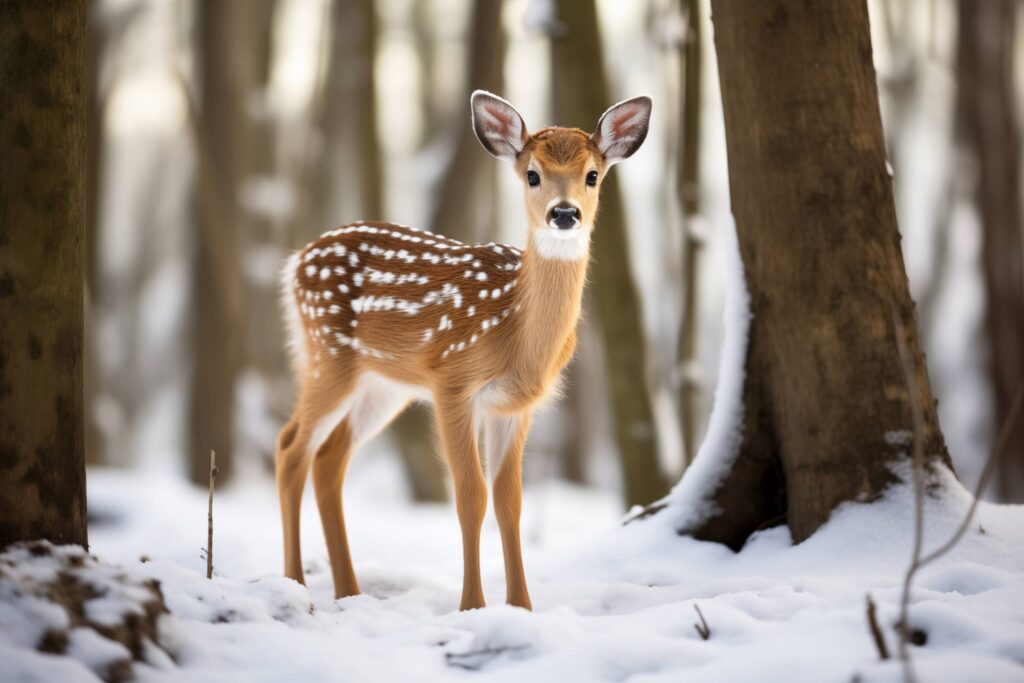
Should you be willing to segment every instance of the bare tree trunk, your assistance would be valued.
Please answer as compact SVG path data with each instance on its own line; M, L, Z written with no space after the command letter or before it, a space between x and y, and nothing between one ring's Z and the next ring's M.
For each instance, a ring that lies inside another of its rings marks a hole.
M902 328L913 363L917 400L923 411L923 448L930 465L950 467L918 339L913 304L908 291L881 126L865 0L834 0L827 2L712 0L726 130L732 204L753 314L748 340L742 445L735 465L710 497L720 512L688 533L738 547L758 527L787 518L794 540L800 543L818 528L840 502L875 499L896 478L889 466L907 457L913 426L910 397L895 339Z
M1015 113L1013 67L1018 3L1005 0L986 2L963 0L959 3L959 26L957 62L958 102L957 136L959 145L974 162L972 183L983 229L983 268L986 293L986 323L989 345L991 382L995 400L995 424L997 429L1010 418L1009 409L1017 388L1024 380L1024 248L1022 244L1021 159L1021 138ZM1024 502L1024 419L1019 419L1012 428L1000 466L997 487L1000 498L1008 502Z
M641 303L631 271L626 224L617 178L614 172L604 181L600 216L594 234L592 275L589 293L595 303L603 339L614 427L613 431L620 458L626 506L648 503L666 493L667 485L660 466L652 404L647 382L647 352L641 312ZM603 69L603 56L594 0L563 0L559 5L560 19L566 34L553 40L554 94L555 109L562 124L585 125L596 120L611 103Z
M85 214L85 108L84 93L86 8L84 0L50 3L16 0L0 4L0 201L0 548L16 541L44 538L54 542L87 545L83 420L83 241Z
M331 4L328 60L324 88L324 102L318 125L324 136L326 156L323 160L324 172L314 179L315 187L313 201L319 212L320 229L325 229L356 219L383 220L383 174L377 124L376 89L374 69L377 40L377 22L373 0L336 0Z
M486 232L496 224L495 200L496 166L487 154L482 154L477 140L470 124L468 104L472 90L482 89L500 94L503 88L503 69L505 50L505 38L501 23L502 0L478 0L473 6L469 29L468 76L464 90L462 115L455 120L456 141L455 149L438 189L438 196L430 222L430 229L464 241L474 241L489 238Z
M251 168L253 132L247 111L260 68L257 31L259 22L252 22L253 3L245 0L220 0L199 4L202 110L199 134L201 147L199 200L201 228L197 246L195 285L195 316L193 336L194 369L190 403L189 473L192 481L204 485L208 479L208 455L211 449L219 453L221 479L230 479L233 467L234 393L241 357L243 320L239 253L239 233L243 217L238 198L247 170Z
M685 281L683 313L679 336L678 360L680 381L679 406L684 452L684 463L688 463L695 455L697 438L698 404L700 397L700 378L696 375L699 312L698 308L699 260L702 241L693 222L699 211L699 157L701 102L701 56L702 42L698 0L685 0L684 11L688 30L683 47L682 130L677 172L677 192L683 215L683 274Z

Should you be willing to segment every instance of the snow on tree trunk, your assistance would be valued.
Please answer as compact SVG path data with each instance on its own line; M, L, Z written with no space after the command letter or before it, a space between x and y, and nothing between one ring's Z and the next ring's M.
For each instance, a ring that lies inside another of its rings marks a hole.
M891 466L907 454L913 434L909 394L895 338L903 329L914 367L914 390L924 413L922 436L928 461L950 467L917 335L914 308L907 285L881 126L865 0L837 0L826 2L712 0L726 130L732 204L751 314L745 346L735 339L742 319L741 294L732 291L729 335L723 377L706 443L671 498L681 531L737 547L756 529L786 520L797 543L810 536L842 501L874 499L896 479ZM730 287L737 291L743 281L734 277Z
M15 541L45 538L55 542L87 544L83 422L83 232L85 216L84 143L85 2L54 3L18 2L0 4L0 231L0 548Z

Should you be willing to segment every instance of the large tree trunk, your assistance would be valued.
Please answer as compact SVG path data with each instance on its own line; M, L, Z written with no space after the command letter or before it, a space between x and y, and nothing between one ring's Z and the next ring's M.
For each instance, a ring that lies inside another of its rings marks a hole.
M746 361L743 437L736 463L709 498L721 511L688 532L737 547L756 529L784 516L797 543L809 537L843 501L874 499L896 479L890 465L906 457L913 430L910 395L895 336L904 332L913 366L913 391L924 413L920 433L929 464L950 467L918 339L913 305L907 286L881 124L865 0L845 0L811 3L794 0L712 0L726 132L732 206L752 310Z
M990 371L995 407L995 423L997 430L1012 417L1009 413L1015 392L1024 379L1024 252L1022 248L1021 141L1015 113L1013 63L1018 3L1005 0L985 2L962 0L959 4L957 139L962 149L974 162L972 183L983 229L983 268L986 296L986 325L988 334ZM1009 434L1000 465L997 487L1000 498L1008 502L1024 502L1024 420L1018 416Z
M199 201L201 224L196 252L195 313L193 336L194 370L190 400L189 469L191 481L204 484L208 478L210 449L216 450L220 479L230 478L233 468L234 393L242 352L242 291L239 258L239 231L243 215L238 199L246 172L252 168L253 131L248 110L255 84L260 82L261 60L266 56L258 54L260 21L252 21L253 5L247 0L222 0L200 3L198 20L201 51L201 93Z
M621 195L614 171L604 182L599 219L594 233L592 274L589 294L595 303L603 339L614 427L613 431L620 459L626 506L647 503L665 493L667 485L660 467L656 429L647 381L646 346L639 295L631 272L629 244ZM602 112L613 102L609 95L603 68L603 56L594 0L563 0L558 4L560 21L566 32L553 40L554 106L558 124L584 126L595 123Z
M59 543L87 544L83 422L83 235L85 215L84 140L85 1L81 0L56 3L16 0L0 4L0 179L0 547L16 541L43 538Z

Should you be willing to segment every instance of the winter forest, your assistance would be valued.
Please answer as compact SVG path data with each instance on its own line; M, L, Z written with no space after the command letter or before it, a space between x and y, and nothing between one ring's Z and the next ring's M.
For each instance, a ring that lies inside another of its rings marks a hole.
M1024 682L1024 191L1021 149L1024 100L1024 9L1011 0L9 0L0 3L0 682L397 681Z

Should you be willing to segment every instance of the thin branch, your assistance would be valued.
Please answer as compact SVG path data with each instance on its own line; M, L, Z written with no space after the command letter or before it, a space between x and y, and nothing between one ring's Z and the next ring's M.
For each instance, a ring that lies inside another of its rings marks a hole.
M208 504L208 535L206 553L206 560L207 564L206 573L206 578L211 579L213 574L213 500L216 477L218 470L216 466L215 451L211 449L210 456L209 491Z
M700 620L700 624L694 624L694 628L704 641L710 638L711 631L698 605L694 602L694 608Z
M908 619L909 600L913 578L919 568L923 542L924 473L923 432L923 414L916 389L915 368L908 349L905 336L905 329L894 309L893 319L899 356L904 370L913 426L913 462L914 516L914 535L912 559L904 577L901 599L899 627L899 656L904 665L904 676L908 683L912 683L916 680L910 663L908 647L909 624Z
M866 607L867 619L870 631L881 660L888 660L890 656L886 644L884 637L877 620L876 605L869 593L866 597Z

